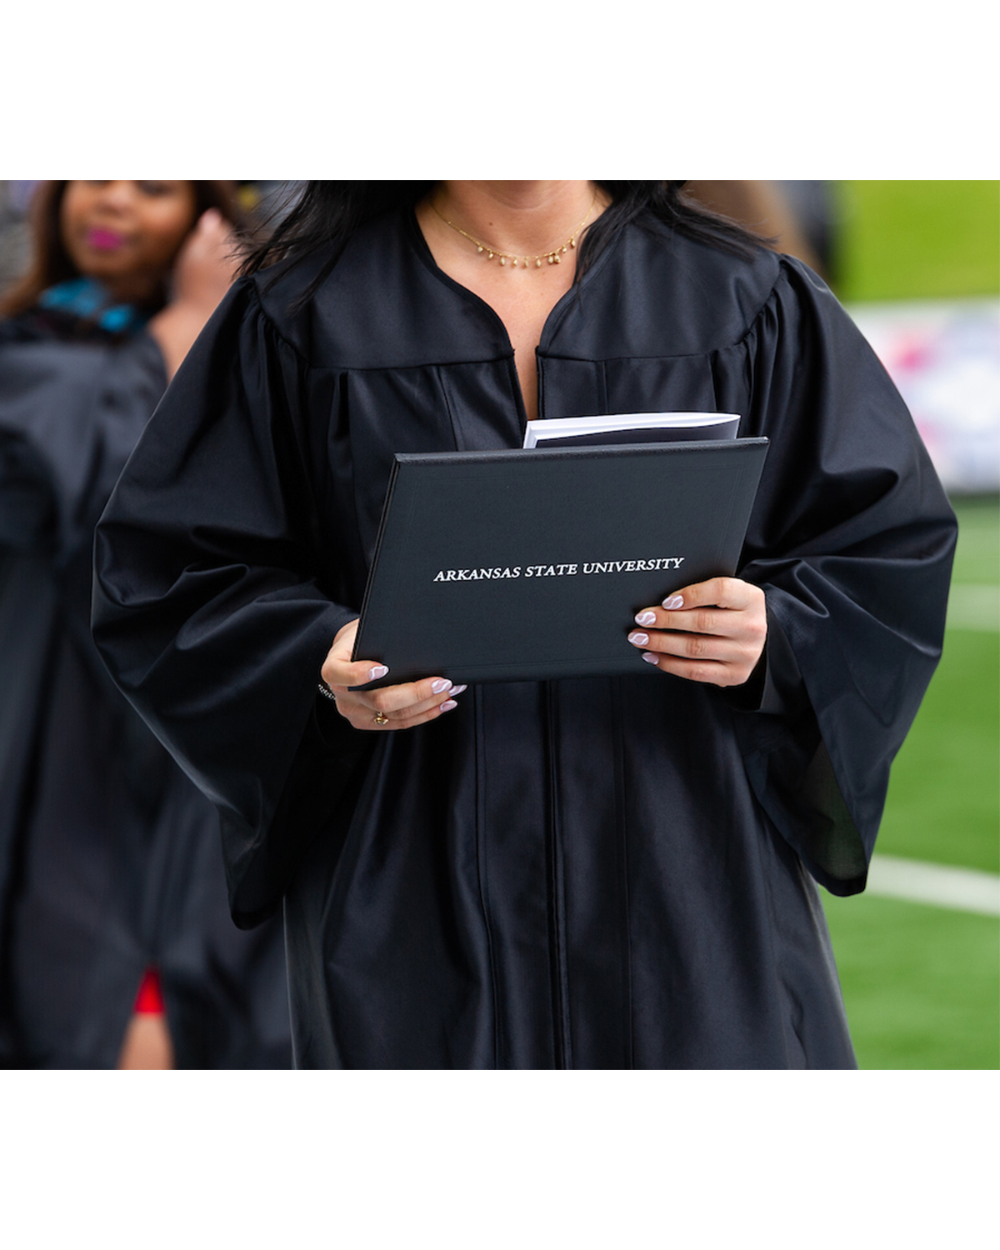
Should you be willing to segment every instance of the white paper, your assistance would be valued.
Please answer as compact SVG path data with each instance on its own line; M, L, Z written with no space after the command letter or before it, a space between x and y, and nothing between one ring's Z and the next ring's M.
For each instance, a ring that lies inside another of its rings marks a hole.
M526 425L523 448L532 448L552 438L562 438L601 433L647 429L690 428L706 428L728 423L738 424L740 417L731 413L664 412L660 413L638 413L528 421Z

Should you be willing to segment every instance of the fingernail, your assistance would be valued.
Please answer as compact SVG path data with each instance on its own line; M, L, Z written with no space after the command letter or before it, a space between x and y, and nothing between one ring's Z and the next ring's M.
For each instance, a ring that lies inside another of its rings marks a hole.
M464 684L453 688L452 694L457 696L459 694L463 692L467 689L467 685Z
M452 688L452 681L445 679L439 679L432 683L432 693L436 694L444 692Z
M386 675L389 671L386 665L375 665L369 671L368 678L369 682L378 679Z
M457 701L450 699L443 702L440 706L440 711L445 712L454 709L457 705Z
M644 646L648 644L649 638L646 633L639 631L634 631L628 635L628 641L638 646Z
M648 610L637 614L634 619L636 624L643 625L651 625L655 624L656 620L655 612Z
M654 665L658 663L658 656L653 653L645 652L642 656L643 660Z
M675 595L663 601L662 607L667 610L675 610L681 608L683 605L683 596L679 595Z

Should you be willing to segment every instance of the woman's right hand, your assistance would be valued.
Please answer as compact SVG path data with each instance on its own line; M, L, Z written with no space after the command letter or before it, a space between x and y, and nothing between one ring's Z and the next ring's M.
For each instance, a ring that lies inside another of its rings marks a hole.
M454 698L466 689L465 685L455 686L445 678L431 677L415 682L388 686L369 691L348 689L385 676L388 671L385 666L351 659L358 623L356 618L339 631L321 669L323 681L335 696L339 712L356 729L369 731L406 729L432 720L458 706Z

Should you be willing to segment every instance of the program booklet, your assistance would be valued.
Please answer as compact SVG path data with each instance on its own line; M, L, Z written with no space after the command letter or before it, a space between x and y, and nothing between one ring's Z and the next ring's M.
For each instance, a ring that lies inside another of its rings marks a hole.
M767 448L766 438L644 444L396 456L361 614L354 657L388 665L389 675L371 685L389 685L439 674L457 683L556 679L589 675L656 674L626 639L636 613L690 583L735 573Z
M672 442L736 438L740 415L723 413L673 412L669 413L645 413L548 419L527 421L523 445L525 449L541 446L552 448L593 445L618 445L630 443Z

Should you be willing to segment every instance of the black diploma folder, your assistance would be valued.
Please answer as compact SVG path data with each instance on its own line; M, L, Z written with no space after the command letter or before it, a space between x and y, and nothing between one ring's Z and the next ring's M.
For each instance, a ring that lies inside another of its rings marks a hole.
M458 684L656 672L626 639L638 610L658 604L675 589L719 575L734 575L768 446L765 438L674 443L395 456L353 657L385 664L390 672L373 687L441 675Z

